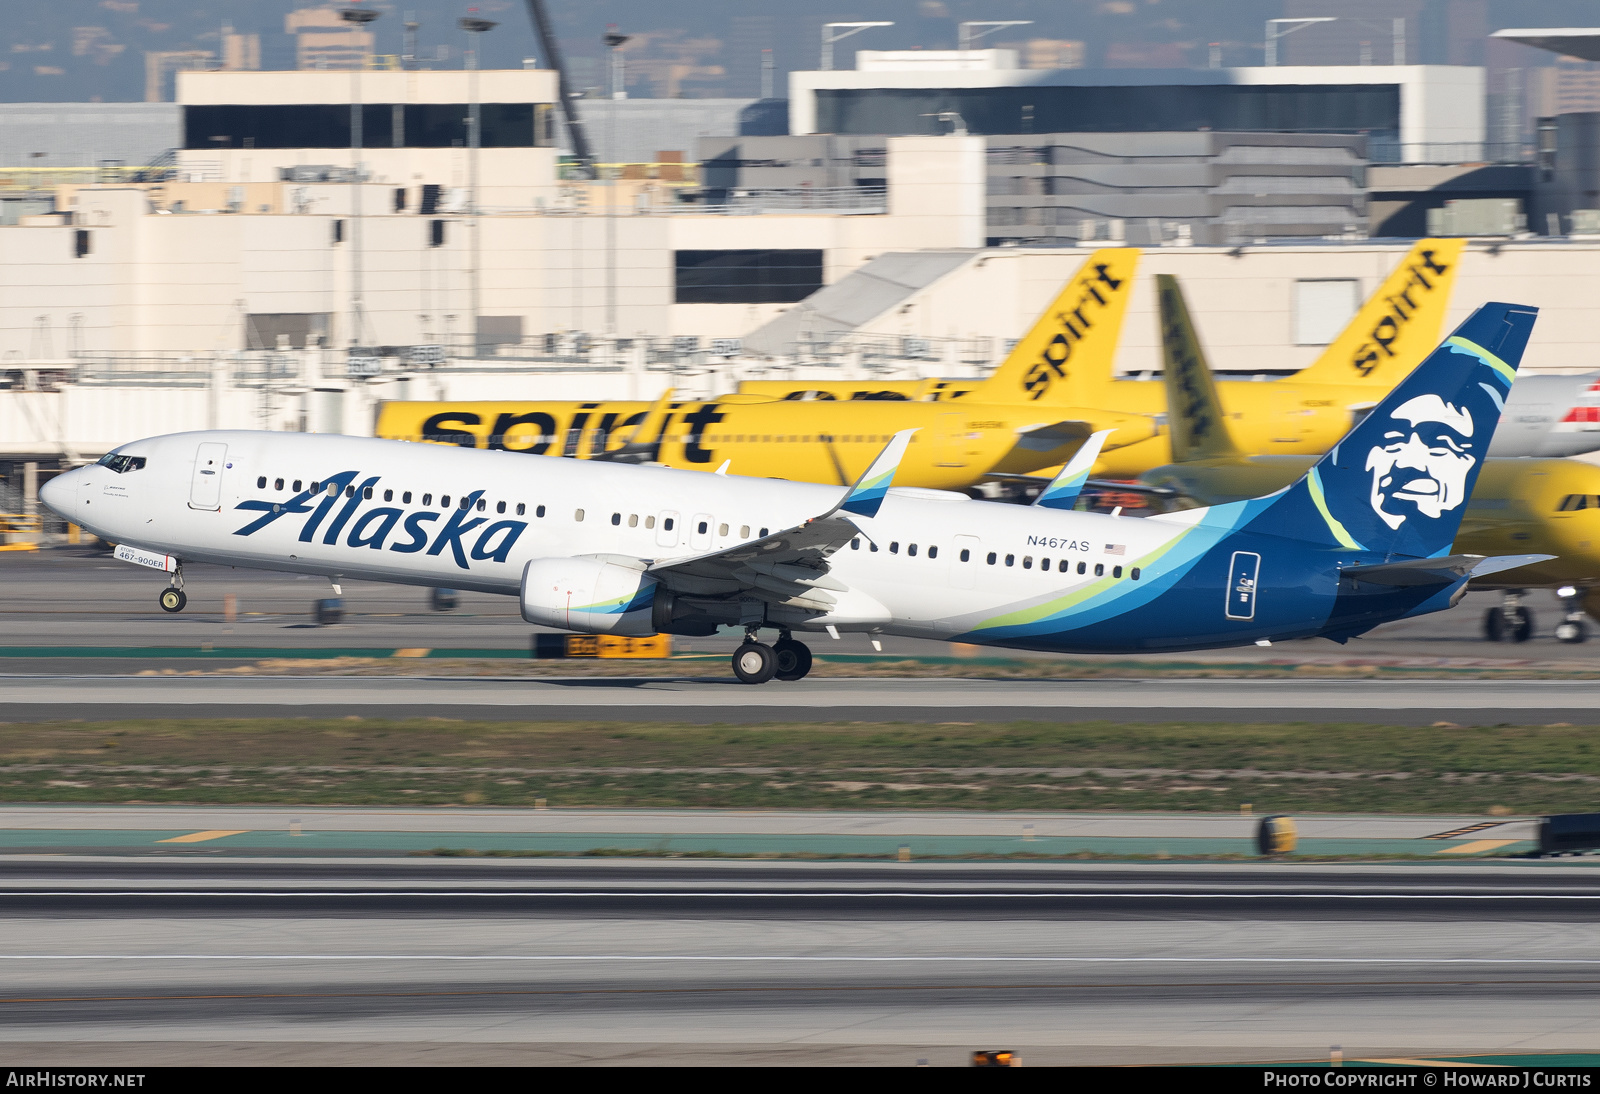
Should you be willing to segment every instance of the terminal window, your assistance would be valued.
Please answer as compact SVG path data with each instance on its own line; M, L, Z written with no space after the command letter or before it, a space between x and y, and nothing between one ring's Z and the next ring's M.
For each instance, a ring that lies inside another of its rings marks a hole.
M194 105L184 108L185 148L192 149L244 148L347 148L351 146L350 106L344 104ZM365 104L361 109L363 147L466 147L470 137L467 121L469 107L464 104ZM482 103L481 108L481 147L532 147L551 143L548 119L533 103Z
M803 249L770 250L688 250L675 252L675 303L792 303L802 300L822 287L823 251Z

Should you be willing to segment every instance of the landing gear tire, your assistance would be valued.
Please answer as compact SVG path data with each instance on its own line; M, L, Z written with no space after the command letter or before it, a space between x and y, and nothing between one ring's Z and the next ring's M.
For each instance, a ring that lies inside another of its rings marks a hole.
M732 666L735 674L741 682L749 684L759 684L766 683L774 677L777 667L777 657L772 648L756 642L746 642L737 648L732 657Z
M1508 609L1502 608L1491 608L1484 614L1483 631L1485 639L1492 642L1509 641L1515 643L1525 642L1532 637L1534 624L1532 614L1524 607L1519 606ZM1563 639L1563 641L1583 640L1577 639Z
M187 601L186 595L181 589L169 588L162 591L159 597L159 604L163 611L170 613L180 612L185 608Z
M1556 639L1564 643L1581 643L1587 640L1587 628L1582 620L1566 620L1559 624L1555 630Z
M776 643L773 648L776 661L775 678L781 681L796 681L805 677L812 668L813 658L809 647L799 641L785 638Z

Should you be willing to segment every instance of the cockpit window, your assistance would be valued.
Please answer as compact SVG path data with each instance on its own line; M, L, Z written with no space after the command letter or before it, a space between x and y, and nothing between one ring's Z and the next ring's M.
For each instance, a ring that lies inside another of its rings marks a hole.
M121 474L141 470L146 466L146 457L109 453L96 462L102 466L108 467L116 473Z

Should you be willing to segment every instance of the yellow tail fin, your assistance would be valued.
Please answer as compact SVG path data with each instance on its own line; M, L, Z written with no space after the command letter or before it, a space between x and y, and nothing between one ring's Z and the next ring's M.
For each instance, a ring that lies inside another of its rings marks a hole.
M1463 245L1463 239L1420 239L1346 327L1311 366L1284 380L1288 383L1365 384L1387 390L1410 373L1438 345Z
M998 403L1034 402L1051 405L1095 405L1088 393L1097 392L1111 378L1113 361L1127 304L1132 293L1138 248L1109 248L1094 251L1054 301L991 376L964 397L971 402Z
M1233 441L1209 364L1192 322L1176 276L1156 275L1162 343L1164 378L1168 399L1168 425L1173 463L1241 456Z

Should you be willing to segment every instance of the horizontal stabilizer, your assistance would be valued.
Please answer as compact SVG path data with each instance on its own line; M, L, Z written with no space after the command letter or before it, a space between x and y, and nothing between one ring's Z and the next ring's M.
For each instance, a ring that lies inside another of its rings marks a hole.
M1533 554L1489 557L1467 554L1459 554L1433 558L1426 558L1351 567L1340 570L1341 578L1392 586L1447 585L1468 577L1481 576L1557 557L1545 554Z

